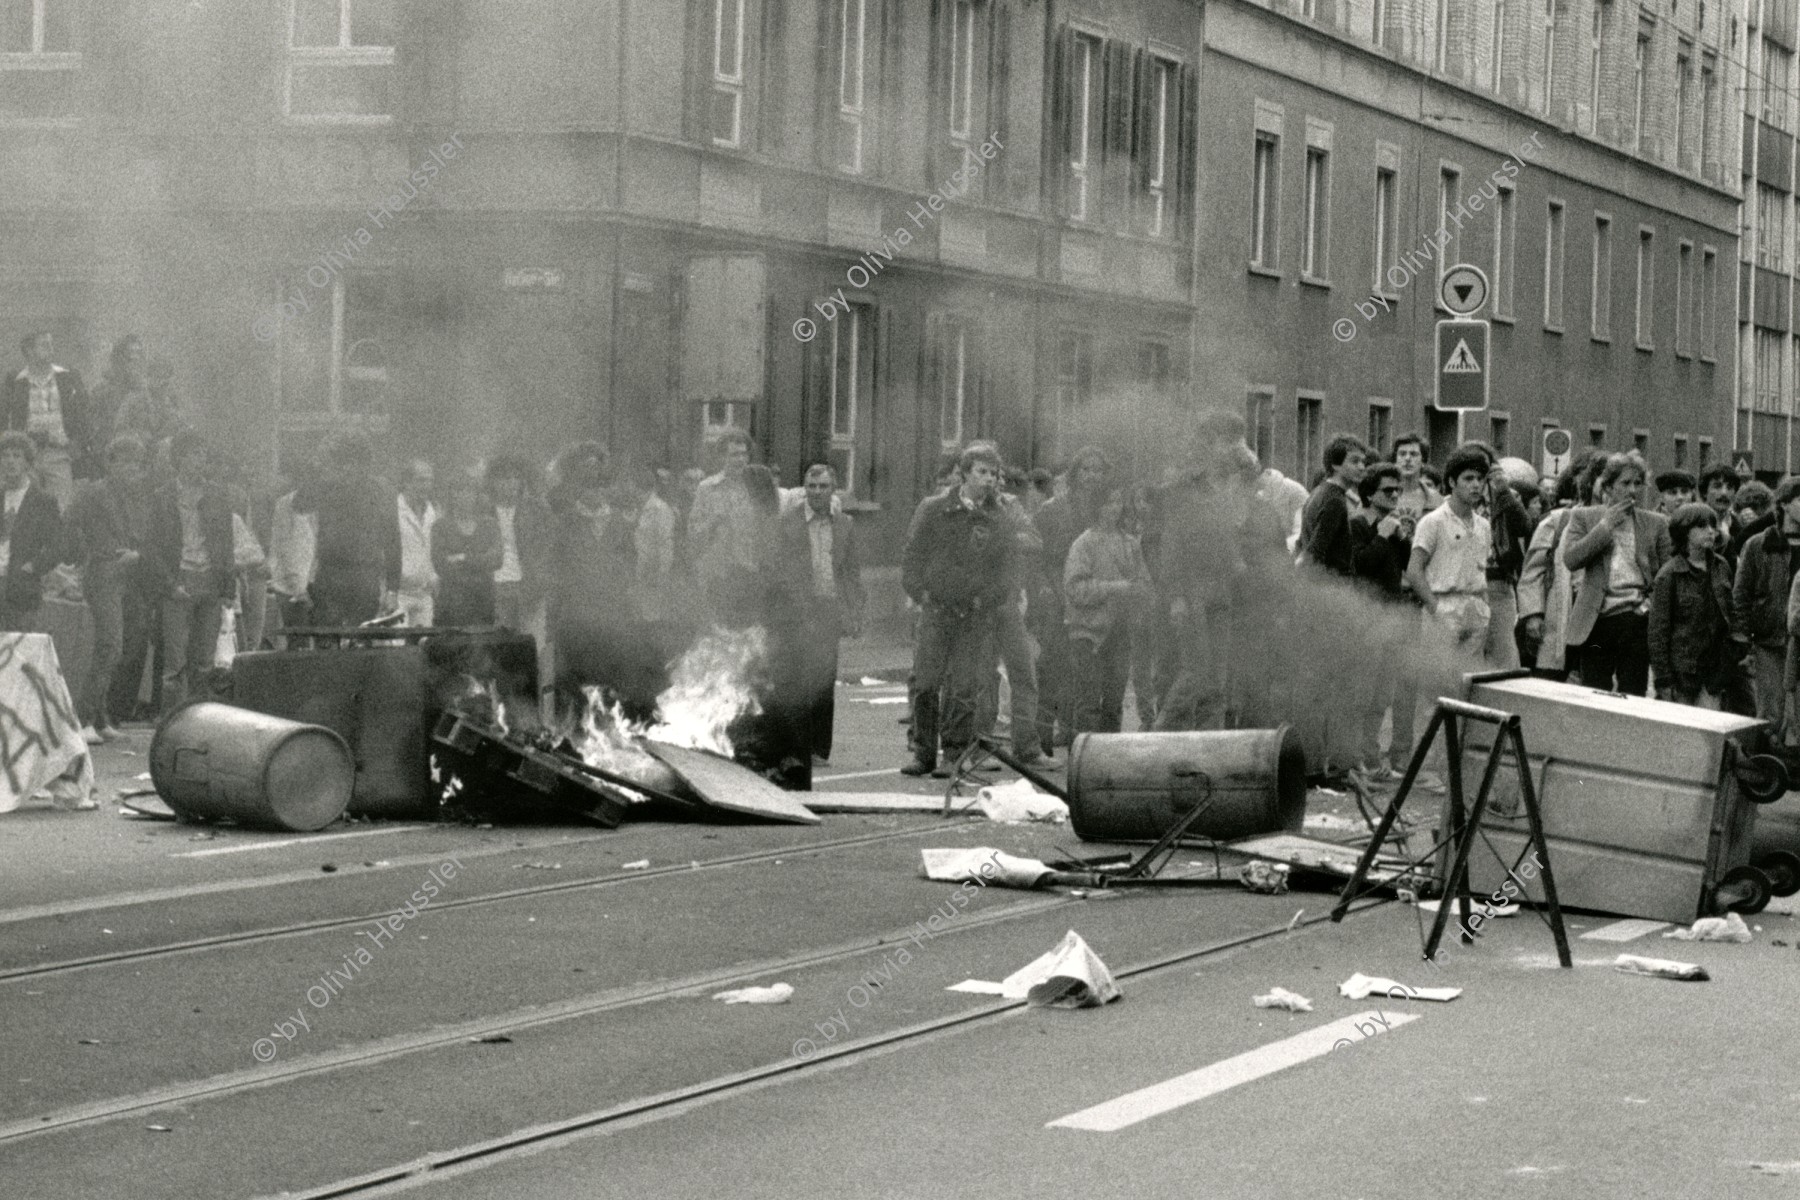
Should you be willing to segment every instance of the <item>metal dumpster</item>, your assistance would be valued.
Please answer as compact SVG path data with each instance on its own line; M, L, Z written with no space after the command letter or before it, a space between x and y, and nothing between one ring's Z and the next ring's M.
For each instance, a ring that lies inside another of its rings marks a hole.
M1778 763L1752 754L1760 722L1749 718L1509 673L1464 677L1469 702L1519 714L1561 906L1681 923L1730 909L1754 913L1792 880L1771 880L1751 864L1758 804L1779 796L1787 781ZM1511 756L1502 761L1483 823L1484 838L1509 865L1528 847L1528 825ZM1465 803L1473 802L1495 731L1479 722L1463 723ZM1477 896L1497 890L1507 877L1495 857L1478 846L1469 859L1469 886ZM1524 885L1530 900L1543 900L1537 878ZM1451 827L1446 797L1439 837Z

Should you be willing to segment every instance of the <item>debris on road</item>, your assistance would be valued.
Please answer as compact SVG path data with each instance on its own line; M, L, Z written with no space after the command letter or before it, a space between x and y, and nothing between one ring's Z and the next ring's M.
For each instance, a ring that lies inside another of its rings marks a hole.
M1415 999L1444 1002L1452 1001L1463 993L1463 989L1455 987L1437 987L1415 988L1384 977L1370 977L1358 972L1339 985L1340 996L1357 1001L1377 992L1392 999Z
M1305 997L1278 986L1266 994L1253 997L1253 1005L1258 1008L1278 1008L1293 1012L1313 1012L1311 1001Z
M1521 906L1515 901L1497 905L1488 903L1486 899L1472 898L1471 912L1485 918L1508 918L1517 916L1521 910ZM1439 900L1419 900L1416 905L1422 912L1437 913L1445 901ZM1459 902L1451 899L1452 912L1458 911L1460 907Z
M1069 807L1062 799L1039 791L1027 780L1021 779L1004 784L984 787L979 790L975 807L991 820L1006 824L1022 824L1036 822L1063 824L1069 820Z
M1040 860L1015 857L990 847L977 847L970 849L920 849L926 878L941 882L976 882L1029 889L1034 888L1055 873Z
M1624 973L1685 981L1710 981L1710 976L1704 968L1696 964L1625 954L1621 954L1614 962L1615 969Z
M550 863L539 861L515 864L513 869L559 870L563 868L561 863Z
M1079 934L1071 929L1057 947L1014 973L1002 981L1002 995L1012 999L1025 998L1029 1006L1073 1008L1100 1006L1118 998L1122 994L1109 969Z
M502 1034L489 1034L469 1039L473 1044L512 1044L513 1040L509 1036Z
M766 987L752 987L730 990L714 994L712 998L730 1004L779 1004L788 1002L794 994L794 988L786 983L777 983Z
M643 859L632 862L622 864L621 869L626 870L639 870L648 869L650 865L650 859Z
M1279 895L1288 892L1288 876L1291 869L1288 864L1271 862L1259 859L1244 864L1239 870L1239 880L1249 890L1264 894Z
M1691 928L1673 930L1664 934L1665 939L1738 943L1748 943L1753 940L1753 935L1740 914L1733 912L1723 917L1710 917L1697 920Z

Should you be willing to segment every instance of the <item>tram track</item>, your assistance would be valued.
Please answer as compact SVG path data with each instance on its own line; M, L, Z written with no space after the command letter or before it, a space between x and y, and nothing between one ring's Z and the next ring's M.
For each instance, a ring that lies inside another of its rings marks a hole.
M853 836L626 872L620 871L593 878L561 880L473 896L436 900L426 910L433 913L526 901L564 893L602 889L662 879L671 875L735 868L803 855L843 850L942 832L946 826L936 823L913 828ZM228 946L254 945L336 929L354 928L391 915L392 907L350 916L332 916L257 929L236 931L10 968L0 969L0 985L21 980L32 980L122 964L133 964Z

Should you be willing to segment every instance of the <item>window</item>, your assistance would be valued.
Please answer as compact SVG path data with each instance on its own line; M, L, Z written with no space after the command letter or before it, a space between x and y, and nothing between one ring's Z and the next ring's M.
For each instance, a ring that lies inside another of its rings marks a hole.
M830 324L831 334L828 387L830 422L829 456L845 494L862 499L870 498L873 471L872 456L874 415L873 307L854 302Z
M1322 466L1323 443L1322 432L1322 397L1299 396L1297 404L1296 457L1293 478L1303 481L1310 480L1314 472Z
M950 135L957 140L969 140L972 134L974 106L975 38L976 13L974 0L954 0L951 34L951 54L949 78L951 93L949 109Z
M1699 354L1704 359L1711 359L1715 352L1714 321L1716 298L1716 252L1709 248L1703 250L1701 276L1697 293L1695 324Z
M709 130L714 146L739 147L742 137L742 122L745 86L744 63L745 40L744 21L746 0L713 0L714 29L712 62L713 84L709 109Z
M1717 95L1715 72L1711 66L1703 65L1701 73L1701 103L1700 124L1698 133L1699 165L1700 172L1705 172L1710 149Z
M1698 451L1697 472L1704 472L1707 467L1711 465L1713 448L1713 439L1706 437L1702 437L1697 440Z
M1650 37L1640 32L1635 44L1634 75L1634 114L1633 139L1639 153L1645 153L1648 135L1647 110L1647 80L1646 75L1650 44Z
M1589 54L1589 79L1590 83L1589 110L1586 132L1592 135L1597 131L1601 96L1601 76L1603 33L1603 16L1606 6L1601 3L1594 3L1592 14Z
M1274 429L1273 405L1274 394L1271 389L1251 390L1246 401L1246 424L1251 446L1261 464L1269 464L1273 451Z
M1591 288L1591 336L1597 340L1610 340L1610 307L1612 275L1610 233L1610 218L1596 214L1593 246Z
M1793 65L1793 54L1766 36L1762 39L1763 57L1761 75L1761 119L1782 131L1788 131L1791 123L1789 113L1789 95Z
M1147 153L1147 158L1141 165L1144 175L1144 228L1150 237L1164 236L1169 181L1170 149L1173 133L1170 118L1178 99L1177 63L1153 56L1148 60L1150 73L1147 108L1142 117L1149 144L1141 153Z
M1673 440L1672 469L1681 470L1686 469L1687 465L1689 446L1689 438L1684 435L1676 435Z
M1329 219L1329 185L1328 150L1309 146L1306 153L1304 233L1301 268L1302 276L1323 280L1328 275L1327 256L1327 243Z
M1452 210L1460 206L1460 199L1458 189L1460 175L1457 170L1445 167L1440 169L1439 202L1438 209L1440 216L1438 231L1439 235L1448 234L1450 240L1442 253L1441 261L1445 263L1461 263L1460 219L1453 230L1451 219Z
M302 287L317 297L310 310L279 326L279 387L284 427L325 427L384 418L388 410L389 368L393 335L403 309L391 280L381 275L335 273L325 288L315 288L302 277L281 284L278 294L289 295Z
M1633 447L1639 456L1647 461L1649 456L1649 445L1650 435L1647 430L1639 429L1633 431Z
M1503 413L1491 413L1489 443L1498 455L1505 456L1509 453L1510 415Z
M1675 351L1678 356L1691 357L1693 350L1694 301L1695 281L1693 275L1693 243L1684 241L1679 244L1675 293Z
M1070 139L1070 159L1069 218L1079 221L1089 219L1090 188L1096 156L1095 152L1103 129L1100 109L1105 93L1102 83L1103 58L1100 41L1090 36L1078 34L1073 43L1074 67Z
M955 318L943 317L936 322L935 339L938 401L938 434L941 449L947 454L955 454L964 442L971 408L969 327Z
M1556 64L1556 0L1544 0L1543 26L1545 51L1541 98L1539 108L1548 113L1552 103Z
M866 0L841 0L841 29L839 62L838 129L839 137L836 160L838 168L853 175L862 172L865 107Z
M1755 389L1753 406L1755 411L1767 413L1783 413L1783 333L1757 328L1755 332Z
M77 113L75 88L82 57L75 49L71 21L73 0L0 0L0 121L15 122L55 121L74 117Z
M1509 318L1513 316L1513 292L1516 234L1516 207L1514 190L1509 187L1500 187L1496 193L1494 258L1491 282L1493 311L1497 317Z
M284 114L297 121L377 125L392 120L395 82L395 14L392 0L291 0L289 15L289 46L284 91Z
M1449 0L1436 0L1436 17L1434 26L1435 38L1435 68L1440 74L1448 70L1449 49L1449 15L1450 7Z
M1758 265L1776 271L1783 269L1787 236L1786 230L1787 198L1783 192L1766 184L1758 183L1756 213L1756 261Z
M1387 456L1391 432L1391 420L1392 406L1390 401L1382 400L1371 400L1369 404L1367 442L1374 456L1383 457Z
M1689 111L1692 76L1691 56L1685 53L1678 56L1676 71L1675 133L1675 163L1678 170L1687 170L1690 116Z
M1604 447L1606 438L1607 428L1604 424L1590 424L1589 429L1590 446L1597 450Z
M1637 259L1635 308L1636 318L1636 345L1642 349L1651 349L1653 344L1654 298L1654 231L1640 228Z
M1391 294L1393 289L1385 284L1384 273L1387 267L1395 263L1397 240L1397 171L1385 167L1377 169L1374 194L1375 251L1374 262L1374 289L1377 294Z
M1371 8L1371 41L1378 46L1385 44L1389 14L1388 0L1373 0Z
M1078 444L1078 424L1090 418L1093 395L1093 338L1088 334L1071 330L1064 330L1058 335L1056 357L1056 397L1059 438L1058 451L1062 454L1070 453Z
M1544 260L1545 293L1544 298L1544 324L1547 329L1561 330L1563 326L1563 307L1565 264L1564 206L1560 200L1549 200L1547 206Z
M1251 260L1253 265L1273 270L1278 264L1279 189L1278 162L1279 136L1260 131L1256 136L1253 175L1252 245Z

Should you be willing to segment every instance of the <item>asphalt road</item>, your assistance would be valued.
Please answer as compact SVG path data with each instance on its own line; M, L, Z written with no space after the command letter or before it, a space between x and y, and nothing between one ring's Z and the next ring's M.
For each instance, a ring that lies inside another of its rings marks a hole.
M1576 968L1556 970L1550 933L1531 912L1499 922L1436 971L1419 962L1419 914L1391 902L1322 923L1331 895L1203 889L1076 895L983 889L961 910L918 869L922 846L989 847L1046 858L1078 844L1066 829L918 815L828 816L820 827L629 823L617 830L355 824L304 837L127 820L110 803L93 815L27 810L0 819L0 1191L29 1200L420 1194L445 1197L978 1196L1009 1194L1274 1197L1759 1195L1800 1188L1793 1023L1800 936L1790 900L1762 913L1752 945L1582 939L1614 918L1572 914ZM903 779L895 685L844 687L838 753L818 774L822 789L930 793L943 784ZM1048 1010L946 988L963 979L1000 980L1073 930L1118 974L1124 999L1100 1009ZM1466 990L1450 1003L1338 996L1338 984L1357 972ZM1712 982L1680 983L1622 975L1609 966L1621 950L1704 963ZM98 754L104 795L145 768L146 732ZM728 1006L710 997L722 989L779 982L795 989L787 1004ZM1311 1013L1256 1009L1250 998L1277 984L1312 998ZM427 877L443 883L431 904L406 906ZM373 918L398 911L400 930L379 938ZM1315 793L1314 808L1347 811L1342 799Z

